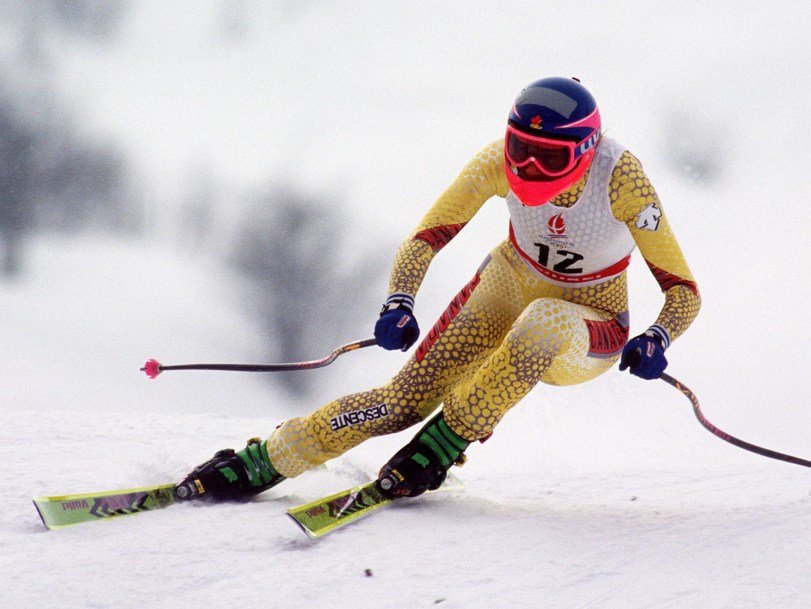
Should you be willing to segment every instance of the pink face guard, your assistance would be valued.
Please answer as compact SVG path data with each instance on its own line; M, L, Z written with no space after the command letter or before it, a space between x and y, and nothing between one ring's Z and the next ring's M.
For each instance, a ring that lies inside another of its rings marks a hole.
M506 177L512 191L524 206L538 206L546 203L578 182L585 174L594 158L596 147L600 137L599 129L595 130L590 137L580 142L552 139L524 133L509 125L505 136L504 157ZM524 177L518 174L520 169L531 164L538 172L538 177Z
M540 172L551 178L561 177L572 171L583 152L580 151L585 147L573 141L551 139L532 135L522 132L508 124L506 138L505 155L510 164L518 168L522 168L532 163Z

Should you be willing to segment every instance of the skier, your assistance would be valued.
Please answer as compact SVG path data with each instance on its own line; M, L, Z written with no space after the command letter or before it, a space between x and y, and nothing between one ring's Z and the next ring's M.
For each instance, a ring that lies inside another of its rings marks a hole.
M374 337L383 349L407 351L421 334L414 313L416 295L433 257L469 222L485 202L495 196L504 198L510 214L509 236L492 250L394 378L381 387L335 399L309 415L285 421L266 440L254 439L240 452L228 448L196 468L176 489L184 497L242 498L258 493L342 454L371 437L397 432L428 419L419 432L381 468L377 484L386 497L415 496L440 486L452 464L463 462L466 447L489 436L503 416L538 384L569 385L592 380L620 361L619 368L644 379L658 379L667 365L665 351L691 324L700 309L699 291L652 186L636 157L614 140L602 136L600 114L593 96L575 79L552 77L533 82L520 92L510 112L505 137L482 149L434 204L397 251L389 282L390 293L375 324ZM656 320L644 333L630 340L626 271L633 248L637 246L664 294L664 304Z

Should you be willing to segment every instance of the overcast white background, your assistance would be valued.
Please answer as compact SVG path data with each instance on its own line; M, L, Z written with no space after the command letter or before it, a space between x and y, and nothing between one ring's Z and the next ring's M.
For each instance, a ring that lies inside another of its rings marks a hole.
M312 545L282 516L285 507L369 478L409 434L373 441L330 465L331 470L291 481L249 505L197 509L192 506L58 532L43 532L30 497L171 481L218 449L270 432L277 423L342 393L380 383L401 365L404 356L375 350L348 354L323 372L316 398L301 404L248 375L177 373L149 382L137 369L147 357L252 361L262 349L250 320L236 310L228 277L212 256L200 260L173 246L182 204L201 173L232 188L255 188L279 180L317 194L332 193L351 220L351 240L380 244L390 253L476 150L501 136L512 99L526 83L545 75L578 76L599 100L605 131L640 157L661 198L701 289L705 307L691 330L669 350L670 372L696 391L710 420L736 436L805 458L811 455L806 351L809 335L808 161L811 9L801 2L684 2L671 8L636 2L363 2L134 2L113 41L101 47L68 38L52 40L54 92L88 134L120 143L127 150L132 179L146 191L152 231L142 240L95 235L33 241L30 274L0 288L3 384L0 455L5 465L0 566L9 607L220 606L254 601L271 606L481 607L499 604L545 607L807 607L811 599L807 576L809 471L746 453L715 438L697 425L686 400L671 388L612 372L581 388L538 387L504 422L490 443L472 448L462 495L420 499ZM507 216L501 200L493 200L436 261L418 297L417 316L428 327L505 233ZM633 333L645 330L662 305L658 287L637 255L631 272ZM699 180L689 161L674 162L673 150L686 150L698 165L717 161L718 172ZM368 317L370 331L380 302L345 303L346 315ZM232 212L224 205L213 212L226 224ZM7 45L16 33L0 28Z

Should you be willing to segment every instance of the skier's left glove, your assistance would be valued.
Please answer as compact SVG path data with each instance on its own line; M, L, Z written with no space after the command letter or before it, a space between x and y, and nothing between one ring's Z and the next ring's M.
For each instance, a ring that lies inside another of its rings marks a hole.
M668 364L665 354L666 349L670 342L668 333L658 325L653 325L646 332L632 339L624 346L620 361L619 371L630 369L631 374L647 380L652 380L660 378Z
M401 497L415 497L429 490L436 490L444 482L451 465L464 463L464 451L470 443L451 430L440 413L430 420L414 438L394 455L383 467L378 476L377 485L383 495L390 498Z
M399 350L406 351L415 343L420 333L419 327L413 313L414 299L410 294L402 293L393 293L387 299L382 309L374 329L374 334L378 345L388 350Z

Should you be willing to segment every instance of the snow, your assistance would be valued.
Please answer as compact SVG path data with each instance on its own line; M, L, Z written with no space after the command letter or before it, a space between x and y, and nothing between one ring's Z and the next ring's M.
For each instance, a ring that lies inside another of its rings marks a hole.
M221 267L168 246L163 225L156 238L135 240L96 235L33 238L25 277L0 286L3 392L0 398L0 461L4 466L0 520L0 607L226 607L256 604L272 607L572 607L799 609L811 606L808 561L811 477L807 469L753 455L719 440L696 423L687 400L664 382L644 382L613 371L582 387L539 387L503 421L491 441L471 447L469 464L457 471L466 488L401 504L313 543L283 515L286 508L367 480L411 434L375 439L317 471L290 480L246 505L190 505L52 532L41 527L31 497L168 482L226 446L240 447L252 435L266 436L279 422L341 393L379 383L398 367L403 356L372 349L347 354L316 374L323 384L315 400L298 402L254 374L176 371L150 381L137 369L151 356L166 363L256 361L263 350L250 318L239 312L232 280ZM500 134L505 106L525 82L544 73L578 73L597 90L612 135L637 152L651 175L702 289L705 307L692 329L670 349L671 373L695 390L709 419L730 434L782 452L811 459L807 372L809 278L807 159L792 150L811 136L807 111L811 10L804 3L778 2L741 9L736 2L683 2L678 9L585 1L576 8L565 2L515 4L511 12L487 2L409 3L223 3L139 3L114 46L100 53L84 47L58 49L65 63L56 80L89 129L126 141L156 209L171 207L192 173L205 166L216 176L248 186L271 174L346 193L361 236L388 220L373 238L399 239L477 148ZM435 318L505 229L503 206L490 204L437 260L419 297L422 325ZM662 123L674 107L709 129L727 162L721 181L701 187L667 164ZM634 331L651 322L662 300L646 268L635 258L631 274ZM249 36L241 45L215 37L224 10L245 6ZM375 316L374 306L358 304L349 314ZM331 130L306 119L326 114Z

